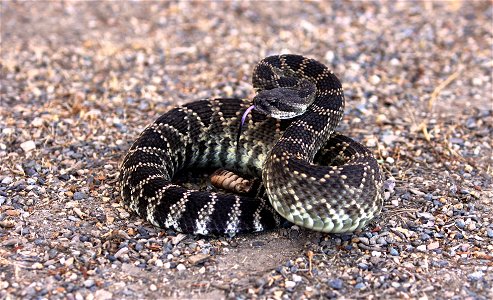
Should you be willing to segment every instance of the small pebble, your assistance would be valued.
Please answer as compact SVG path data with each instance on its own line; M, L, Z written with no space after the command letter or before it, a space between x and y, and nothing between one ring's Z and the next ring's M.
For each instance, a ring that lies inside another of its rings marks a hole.
M86 288L88 288L92 287L95 283L96 282L92 279L88 279L83 282L85 283L83 283Z
M381 80L379 76L377 75L373 75L369 78L371 79L369 80L371 84L378 85L376 84L380 83Z
M359 283L357 283L354 287L354 288L359 289L363 289L365 288L365 284L361 282Z
M13 178L12 177L8 177L8 176L4 178L1 183L5 185L8 185L12 183L13 182Z
M176 267L176 268L178 271L182 271L186 270L186 266L183 264L178 264Z
M474 272L467 275L467 279L470 281L478 281L482 279L484 275L481 271L476 271L478 272Z
M332 279L334 280L329 280L329 286L334 289L338 290L342 288L343 286L343 281L340 279Z
M117 259L124 255L125 254L129 252L129 249L126 247L124 247L120 249L114 254L115 259L116 258Z
M33 264L32 267L34 269L43 269L43 264L42 264L38 262L37 262Z
M296 286L296 282L288 280L286 281L285 282L285 287L289 289L292 288L294 288Z
M88 197L87 196L85 193L81 192L75 192L73 195L73 199L76 200L82 200Z
M36 149L36 146L34 141L30 140L25 142L24 142L20 144L20 146L24 152L28 152L33 150Z
M457 219L455 223L457 227L461 229L465 228L465 224L464 220L460 219Z
M110 292L105 290L99 289L101 290L97 290L95 293L94 299L97 300L109 300L113 299L113 294Z
M202 263L206 261L210 258L210 255L199 253L200 254L193 255L188 258L189 262L193 265L201 264Z
M439 248L439 242L435 241L437 242L433 242L429 244L428 243L427 249L430 250L434 250Z
M390 252L389 250L390 255L395 256L399 256L399 254L398 250L392 247L391 249L390 247Z

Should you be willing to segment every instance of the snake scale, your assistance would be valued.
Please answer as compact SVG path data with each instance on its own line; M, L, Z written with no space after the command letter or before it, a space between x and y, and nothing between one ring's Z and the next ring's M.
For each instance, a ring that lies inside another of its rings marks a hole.
M382 192L382 176L377 162L368 149L352 139L333 131L343 117L344 101L343 90L338 78L325 66L316 60L297 55L288 54L267 57L260 61L253 71L253 85L257 92L253 102L243 99L212 99L196 101L171 110L161 116L144 130L130 148L122 163L119 178L122 202L141 217L158 227L171 228L181 232L208 235L234 235L238 233L257 231L278 227L285 219L300 226L317 231L336 233L350 232L362 228L380 212L383 203ZM255 196L187 189L173 182L173 178L182 170L223 168L262 179L263 185ZM243 130L237 141L237 133L244 120Z

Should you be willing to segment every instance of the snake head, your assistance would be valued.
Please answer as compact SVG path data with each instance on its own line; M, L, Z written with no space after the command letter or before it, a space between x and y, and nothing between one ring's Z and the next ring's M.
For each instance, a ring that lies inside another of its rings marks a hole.
M279 119L290 119L303 114L306 110L313 102L315 100L316 88L315 84L305 79L297 80L297 85L286 87L276 87L271 89L261 90L256 95L253 100L255 110L268 116Z
M315 84L308 80L291 77L281 77L279 80L281 85L287 85L268 89L259 90L253 101L253 105L246 109L241 119L237 135L237 151L239 146L240 136L247 116L253 109L265 115L278 119L290 119L302 115L313 102L314 102L317 90Z

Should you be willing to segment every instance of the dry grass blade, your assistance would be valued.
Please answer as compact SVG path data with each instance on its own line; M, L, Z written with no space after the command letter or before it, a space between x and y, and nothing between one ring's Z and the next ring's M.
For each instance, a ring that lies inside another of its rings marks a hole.
M458 70L453 73L445 80L436 87L432 93L430 98L428 102L428 108L430 112L433 106L433 105L441 91L451 83L460 75L461 71L462 70Z

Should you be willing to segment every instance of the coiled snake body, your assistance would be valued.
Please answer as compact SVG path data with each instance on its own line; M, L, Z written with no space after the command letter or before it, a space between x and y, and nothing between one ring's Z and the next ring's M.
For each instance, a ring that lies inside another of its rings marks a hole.
M369 150L350 138L333 132L343 115L344 99L342 87L336 76L320 62L297 55L281 55L264 58L256 67L253 74L253 84L258 93L254 100L254 111L245 118L245 125L237 143L236 138L243 114L252 103L241 99L212 99L193 102L167 112L146 128L134 143L123 160L119 180L123 203L142 217L157 226L195 234L234 234L242 232L258 231L279 226L282 217L300 226L323 232L349 232L364 227L382 208L382 179L379 167ZM223 168L262 178L266 192L255 197L238 194L219 193L187 189L171 182L179 170L205 168Z

